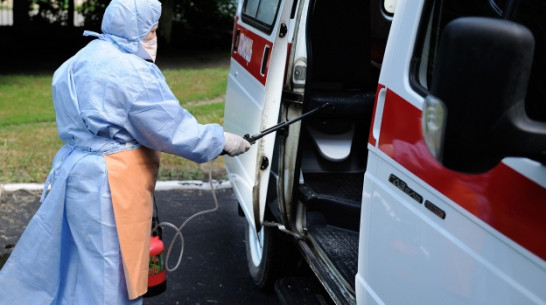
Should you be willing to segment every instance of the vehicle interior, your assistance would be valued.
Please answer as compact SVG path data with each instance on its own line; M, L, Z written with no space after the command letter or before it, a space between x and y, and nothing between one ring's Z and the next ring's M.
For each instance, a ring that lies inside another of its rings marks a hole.
M335 267L354 291L354 279L357 272L358 235L363 184L367 158L367 145L381 62L390 25L389 17L382 11L381 1L346 0L342 1L312 0L309 6L307 29L307 74L303 105L303 113L327 103L332 106L303 121L301 129L297 161L299 168L295 198L305 206L306 229L313 245L321 249L331 265Z

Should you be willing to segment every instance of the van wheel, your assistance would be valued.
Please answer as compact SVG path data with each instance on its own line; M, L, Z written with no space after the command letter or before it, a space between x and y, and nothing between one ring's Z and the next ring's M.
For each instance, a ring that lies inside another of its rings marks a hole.
M272 288L274 283L278 277L285 273L286 267L289 262L287 256L280 250L284 241L279 237L280 233L276 227L263 227L256 236L251 224L247 224L245 231L246 251L247 261L250 273L255 283L258 287L268 289Z

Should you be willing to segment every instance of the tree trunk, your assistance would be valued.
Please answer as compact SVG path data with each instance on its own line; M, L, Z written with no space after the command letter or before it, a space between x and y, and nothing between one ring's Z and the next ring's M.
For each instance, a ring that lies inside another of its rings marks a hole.
M75 19L75 0L69 0L68 9L68 18L67 22L69 27L74 27Z
M162 3L162 12L161 17L159 23L159 33L161 38L168 44L170 44L171 40L172 26L174 6L174 0L163 0Z
M30 0L15 0L17 1L13 1L13 26L25 26L29 24L30 23L29 8Z

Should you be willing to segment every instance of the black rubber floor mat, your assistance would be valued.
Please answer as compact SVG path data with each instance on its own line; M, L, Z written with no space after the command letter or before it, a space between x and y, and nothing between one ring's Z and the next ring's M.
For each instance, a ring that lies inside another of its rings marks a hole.
M354 290L355 284L355 277L358 270L358 241L359 237L357 232L342 229L331 226L313 226L308 228L308 230L311 236L319 245L322 250L338 270L338 271L351 286Z

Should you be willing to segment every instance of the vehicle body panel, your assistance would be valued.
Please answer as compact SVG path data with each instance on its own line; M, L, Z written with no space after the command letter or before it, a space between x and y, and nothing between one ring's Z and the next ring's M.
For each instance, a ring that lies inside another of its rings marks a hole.
M370 154L368 163L377 165L367 169L362 213L361 238L359 253L359 272L357 276L357 303L400 304L410 301L416 304L540 304L546 300L546 293L541 284L546 278L546 244L543 237L546 232L546 208L545 167L536 162L520 158L508 158L485 174L463 174L446 169L428 153L422 134L421 119L424 98L410 84L410 67L424 1L401 1L397 4L380 76L373 130L370 134L369 145ZM398 179L393 181L392 174Z

